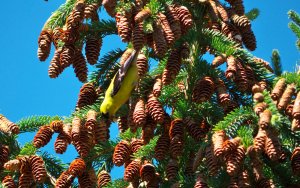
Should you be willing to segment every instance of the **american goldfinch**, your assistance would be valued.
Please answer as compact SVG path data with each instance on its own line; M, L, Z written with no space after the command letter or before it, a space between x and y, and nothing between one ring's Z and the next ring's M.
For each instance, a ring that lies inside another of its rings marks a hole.
M112 118L114 115L118 110L129 98L138 81L138 69L136 63L137 57L139 53L139 51L133 50L130 56L120 68L113 78L105 94L105 97L100 107L100 111L104 116Z

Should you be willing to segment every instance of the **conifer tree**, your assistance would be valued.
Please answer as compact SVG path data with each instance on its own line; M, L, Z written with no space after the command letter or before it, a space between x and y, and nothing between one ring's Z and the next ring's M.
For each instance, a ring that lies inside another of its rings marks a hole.
M56 78L67 68L72 65L75 75L83 84L80 90L74 111L66 117L53 116L30 116L13 123L4 115L0 115L0 177L3 187L97 187L101 188L148 187L211 187L215 188L228 187L300 187L300 79L299 72L283 72L278 50L272 51L272 66L266 61L249 53L257 48L255 36L251 28L251 22L260 14L257 8L246 13L242 0L229 0L225 2L217 0L186 1L176 0L102 0L66 0L49 18L42 29L38 41L38 58L42 61L51 59L48 73L50 78ZM99 108L104 98L104 94L115 74L128 58L133 50L140 50L137 61L139 79L138 83L129 100L117 112L114 118L107 118L100 113ZM59 155L66 153L69 145L73 145L78 153L69 164L64 164L59 158L41 150L51 139L55 139L55 152ZM127 46L125 49L114 49L102 55L103 38L110 35L118 35ZM298 38L296 45L300 49L300 16L294 11L289 11L290 22L289 26ZM35 132L34 139L22 146L18 141L18 133ZM110 173L114 166L125 166L124 177L119 179L112 178ZM117 125L119 129L118 139L114 140L110 139L109 127ZM207 61L204 56L208 52L216 58L211 62ZM105 11L112 18L102 19L100 10ZM87 64L94 65L95 71L88 71ZM149 61L157 62L157 66L150 66ZM55 50L54 56L50 56L51 47ZM218 66L225 63L227 67L223 69Z

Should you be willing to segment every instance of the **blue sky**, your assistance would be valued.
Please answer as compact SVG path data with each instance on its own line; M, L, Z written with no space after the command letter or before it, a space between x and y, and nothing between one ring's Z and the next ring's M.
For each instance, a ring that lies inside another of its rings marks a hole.
M50 0L46 2L42 0L34 0L32 1L3 1L1 5L6 8L1 9L0 15L2 19L0 42L1 49L0 72L1 87L0 98L0 112L13 121L18 121L20 118L32 115L53 115L68 116L73 110L76 103L79 89L81 84L76 78L72 68L66 69L58 79L50 79L48 76L48 69L50 58L45 62L40 62L36 56L37 48L37 40L40 32L45 22L52 12L56 10L64 1L60 0ZM296 37L287 27L289 20L287 16L287 11L291 9L300 12L300 6L299 1L293 0L279 0L275 1L267 0L245 0L246 11L252 8L259 8L262 14L252 23L252 27L257 38L258 44L258 49L253 54L266 60L270 60L272 49L279 49L283 65L283 70L292 71L300 55L295 46ZM102 54L115 47L125 47L116 36L104 39L104 47L100 53ZM68 159L77 157L73 150L68 150L69 153L62 156L64 161L69 161ZM34 135L31 134L19 137L21 142L32 140ZM53 151L53 145L55 136L47 149ZM115 135L116 131L110 132ZM92 66L88 68L92 71Z

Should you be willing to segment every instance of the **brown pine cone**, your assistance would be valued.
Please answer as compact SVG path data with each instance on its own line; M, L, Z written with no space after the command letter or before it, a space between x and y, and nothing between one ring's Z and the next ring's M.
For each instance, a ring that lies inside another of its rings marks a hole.
M151 16L151 14L152 14L150 9L146 7L147 8L143 9L136 14L134 18L135 23L143 22L144 20Z
M267 134L265 142L265 146L264 148L265 152L269 158L273 161L275 161L279 160L282 154L281 144L278 137L278 134L272 131L273 132L268 131Z
M34 155L36 156L31 156L29 160L30 160L31 171L33 175L34 180L39 183L43 183L46 180L47 176L47 171L46 171L44 162L42 158L38 156Z
M45 61L48 57L50 53L51 48L52 36L52 31L50 30L46 30L46 29L41 31L38 41L38 50L37 54L40 61Z
M99 126L97 120L97 112L93 110L89 110L87 114L85 125L84 125L88 133L89 137L91 137L92 140L95 140L95 132L96 126Z
M100 121L100 124L97 124L95 127L95 143L104 142L108 140L109 138L109 127L111 123L110 121L105 121L107 122Z
M28 161L24 161L24 164L21 165L21 167L20 171L21 175L19 177L18 183L19 182L18 188L26 188L31 187L31 185L33 182L33 177L31 171L30 166ZM27 160L29 159L24 159Z
M162 13L158 13L158 15L157 15L161 23L165 37L166 41L169 46L172 46L175 41L175 38L169 23L167 17Z
M55 120L50 123L50 127L53 131L57 133L61 133L63 130L63 125L64 127L63 121L59 120Z
M144 144L144 143L142 139L138 139L134 138L131 140L131 144L130 142L132 153L133 153L137 152Z
M271 96L274 101L275 99L275 101L280 99L285 89L286 83L285 84L285 79L283 78L281 78L275 85L273 90L272 91Z
M251 186L251 184L249 174L247 170L243 170L238 176L238 183L239 187L248 188L252 187Z
M215 2L217 2L216 7L217 10L219 14L222 21L224 22L228 22L229 20L229 15L226 9L217 1Z
M297 96L295 100L293 107L292 116L295 118L299 119L300 117L300 91L299 93L298 91Z
M122 166L130 157L131 151L131 147L129 142L125 140L123 140L117 144L114 151L113 158L113 163L117 166Z
M159 137L154 150L155 158L156 159L160 161L164 159L165 159L165 157L169 150L170 144L170 139L168 135L166 134L161 134L163 135L159 135L161 136Z
M170 145L170 153L172 158L177 159L177 157L178 157L182 156L183 152L183 145L184 147L183 139L179 136L181 135L175 135L175 136L171 138Z
M162 80L160 76L158 76L155 78L155 82L153 86L153 90L152 92L155 97L159 97L161 93L162 85Z
M212 63L212 67L215 68L221 65L226 62L226 57L223 55L218 55L220 56L216 56L213 60Z
M80 133L82 129L81 123L81 119L80 118L75 116L72 121L72 128L71 133L72 141L78 141L80 138Z
M138 73L138 74L140 78L145 75L148 71L148 58L142 53L140 53L137 58L136 65L137 63Z
M93 65L97 63L98 58L100 55L100 53L102 45L102 39L103 38L94 36L92 37L88 37L86 41L85 50L85 55L87 60L89 64Z
M99 19L99 17L97 11L99 9L100 5L99 3L93 3L89 4L86 4L84 11L84 18L90 18L94 23L94 21L98 21Z
M143 99L141 97L136 104L134 109L133 116L133 122L138 126L144 126L142 125L146 124L146 118L145 107L145 103Z
M80 90L77 103L77 107L80 108L84 107L85 106L93 104L97 99L98 97L96 90L93 84L91 83L84 83L80 89Z
M188 9L184 6L177 6L176 4L175 9L175 10L181 23L181 27L182 33L186 33L193 25L192 15L191 14Z
M121 38L123 42L129 42L131 38L132 30L132 26L131 15L132 17L131 13L126 12L125 14L119 13L116 14L116 21L118 30L118 34Z
M78 159L73 160L70 165L69 168L69 173L74 176L78 176L82 175L86 168L86 165L84 160L80 158L76 158Z
M194 121L191 117L188 117L184 119L184 122L186 126L187 130L189 134L195 141L199 141L206 136L205 132L202 130L200 125Z
M140 172L140 176L143 181L149 182L153 180L156 176L155 172L156 174L156 171L154 165L148 162L147 162L141 166Z
M103 170L99 173L97 180L97 184L98 186L96 187L101 188L102 188L106 186L106 184L107 186L110 181L111 183L111 177L109 173L107 171Z
M180 70L181 65L182 61L181 60L181 56L180 49L176 48L174 48L170 53L170 54L168 58L167 63L162 76L162 81L164 85L168 85L172 83L174 81Z
M265 129L268 127L269 127L270 123L271 123L272 113L270 110L267 109L265 110L261 113L259 117L260 117L259 122L259 124L260 128Z
M261 86L257 83L253 85L251 89L252 93L253 94L258 93L262 93L263 92L263 88L261 87L259 87Z
M0 114L0 131L6 134L19 134L19 127L14 123L7 119L4 115Z
M236 175L242 163L245 156L245 151L246 153L244 146L239 146L235 151L230 154L226 161L227 167L226 172L231 176Z
M295 132L296 131L300 130L300 119L296 118L292 120L292 125L291 130Z
M58 137L57 137L55 142L54 144L54 148L56 153L63 154L67 149L67 147L70 143L69 135L68 137L67 135L63 133L59 133Z
M204 157L204 153L205 154L202 147L200 147L195 155L194 161L193 162L193 166L192 168L194 172L195 172L201 163Z
M86 61L81 51L77 49L73 57L73 65L74 71L76 75L76 77L80 80L78 81L85 82L87 79L87 73L88 71Z
M153 41L153 48L154 52L157 57L162 58L166 53L168 51L167 42L165 38L163 29L161 24L157 22L154 24Z
M293 172L295 175L299 175L300 173L300 147L296 147L293 151L292 153L291 160L291 164Z
M215 155L214 154L213 147L211 146L207 146L205 152L206 164L208 168L208 172L210 176L216 175L219 169L219 165L217 163L217 159Z
M255 50L257 46L256 42L256 38L252 30L250 29L248 29L248 30L241 33L242 35L242 40L245 46L248 50L253 51Z
M53 131L50 127L49 125L43 125L45 126L41 126L35 136L33 141L33 145L37 148L43 147L44 146L49 143L49 142L51 139L54 132Z
M62 50L62 48L57 48L55 51L54 55L50 63L50 65L48 69L48 74L50 78L55 78L59 76L59 74L61 74L62 73L64 68L62 66L60 61L60 57Z
M73 58L76 50L74 44L65 44L62 49L62 51L60 55L60 62L62 69L64 69L71 65L73 62Z
M286 88L281 97L278 104L277 103L277 108L280 110L285 110L290 102L291 102L291 100L296 90L296 88L294 84L288 84Z
M131 55L133 51L133 49L131 48L127 48L124 52L120 58L120 62L119 63L120 65L124 65L126 61Z
M219 104L223 107L226 107L230 102L230 96L226 91L226 86L224 82L222 81L224 80L218 79L216 85L216 89L215 87L217 94L217 96Z
M255 93L253 96L253 98L254 102L259 103L263 102L264 100L264 95L261 93Z
M236 14L232 14L234 15L231 15L231 19L234 25L235 24L239 29L239 30L244 31L242 32L249 30L247 29L251 29L251 23L249 19L244 15L240 16Z
M209 188L206 182L205 182L203 177L201 176L203 175L198 175L196 181L196 182L194 186L194 188Z
M88 171L84 171L82 175L78 176L78 178L79 188L93 188L96 182L95 182L92 180Z
M170 26L175 38L175 40L179 39L181 36L181 27L179 18L174 7L174 5L167 5L166 8L166 16Z
M225 74L227 79L231 79L234 80L236 76L237 72L237 63L236 59L232 56L228 56L230 57L227 57L227 68Z
M145 144L148 144L150 141L154 136L154 131L156 127L156 124L153 119L149 116L147 118L147 122L142 127L142 133L141 137Z
M133 48L137 51L138 51L143 48L144 44L145 46L146 40L145 35L143 29L143 23L135 23L135 25L133 29L132 36L132 40Z
M167 165L166 170L166 174L167 178L169 181L173 181L177 179L178 172L179 168L178 163L175 159L170 159Z
M90 150L94 143L94 140L90 137L89 137L87 129L84 127L83 126L80 130L79 134L79 138L78 140L74 140L72 141L74 146L78 153L81 157L86 157L89 153Z
M296 101L292 100L290 104L286 107L285 111L285 115L287 115L289 119L292 119L293 117L292 113L293 115L292 111L293 113L294 102Z
M118 126L119 130L121 133L125 132L128 128L127 116L123 116L119 117L117 121L118 121Z
M76 29L76 25L75 27L73 26L78 24L75 22L81 22L83 20L84 16L85 2L82 0L78 0L75 5L69 17L72 17L72 19L67 19L67 25L68 29L70 27Z
M258 179L256 186L256 187L263 188L275 188L275 186L272 180L264 177L260 178L262 179Z
M0 143L0 172L1 170L4 165L4 163L6 163L9 159L9 153L10 155L9 147L5 145L1 145Z
M10 160L3 165L3 166L6 170L13 171L19 171L21 167L21 163L20 160L16 159L12 159L14 160ZM4 163L2 162L1 162L2 164Z
M147 106L146 104L148 112L151 117L156 123L161 124L163 123L165 115L163 108L161 104L156 97L153 96L153 94L150 94L148 97Z
M193 102L200 103L204 102L210 99L214 92L215 85L212 78L210 77L204 77L200 80L198 80L194 87L192 94L192 98Z
M8 175L4 177L2 181L2 185L6 188L17 188L17 187L13 179L10 175Z
M239 137L235 137L235 138L228 140L226 140L223 144L223 152L225 155L235 151L237 149L241 142L241 138Z
M62 172L58 179L57 180L55 186L57 188L65 188L70 187L73 182L75 178L76 177L72 175L69 170Z
M237 72L235 82L237 86L238 90L243 91L241 92L245 92L248 88L248 83L249 81L247 76L246 71L242 64L239 62L238 61L236 65L237 67Z
M253 140L253 146L256 152L262 152L264 150L266 139L266 134L265 130L261 129L259 129L257 134Z
M268 106L267 103L263 102L259 102L261 103L257 103L254 108L255 113L258 115L259 115L265 110L266 110Z
M224 151L223 150L223 144L226 139L227 141L227 137L226 134L224 130L219 130L221 131L217 131L213 133L212 139L214 154L217 157L223 156L222 155Z
M103 6L108 14L109 15L112 17L116 16L115 15L115 9L117 5L117 0L103 0L102 3Z
M139 178L140 174L139 172L140 172L141 161L138 159L136 159L132 161L126 168L124 174L124 180L130 182L134 181L134 180Z
M175 119L171 122L171 126L169 130L169 135L170 139L174 138L177 134L181 140L183 140L184 134L184 125L185 127L183 120L179 119Z

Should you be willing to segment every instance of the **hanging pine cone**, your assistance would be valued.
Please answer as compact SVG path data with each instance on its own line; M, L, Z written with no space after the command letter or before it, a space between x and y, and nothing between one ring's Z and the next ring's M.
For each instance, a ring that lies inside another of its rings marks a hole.
M226 107L230 102L230 96L226 91L226 87L224 82L222 81L224 80L218 79L216 84L216 88L217 96L219 104L223 107Z
M213 133L212 139L214 154L216 157L220 157L223 153L223 144L226 139L227 139L225 131L221 130L219 131L217 131Z
M145 103L143 99L139 99L134 109L133 116L133 121L137 126L141 126L145 124L146 124L146 118L145 107Z
M135 24L132 34L132 41L133 47L136 51L140 51L138 50L142 49L146 42L145 35L143 29L143 23L135 23Z
M60 57L62 50L62 48L57 48L55 51L54 55L50 63L50 65L48 69L48 74L50 78L54 78L58 77L59 74L61 74L64 68L62 66L60 61Z
M255 93L253 96L253 98L254 102L259 103L263 102L264 100L264 95L261 93Z
M116 14L116 21L118 30L118 34L121 38L123 42L129 42L131 38L132 31L131 20L131 13L127 13L127 11L125 14L119 13Z
M162 27L165 37L166 41L169 46L172 46L175 40L174 34L173 33L168 21L167 17L162 13L158 13L158 15L157 15L161 23Z
M173 181L177 179L178 172L179 168L178 163L175 159L170 159L167 165L166 170L166 174L167 178L169 181Z
M160 76L158 76L155 78L155 82L153 86L153 90L152 92L155 97L159 97L161 93L162 85L162 80Z
M85 83L80 89L80 90L77 103L77 107L80 108L84 107L85 106L93 104L97 99L98 97L97 93L93 84L91 83Z
M76 177L72 175L69 171L69 170L62 172L58 179L57 180L55 184L55 187L58 188L63 188L70 187L73 182L75 178Z
M148 60L146 56L142 53L140 53L137 58L136 65L137 63L138 73L138 74L140 78L144 76L147 73L148 69Z
M300 119L295 118L295 119L292 120L292 125L291 130L295 132L296 131L300 130Z
M236 175L242 163L245 156L245 150L244 146L239 146L234 152L230 154L226 161L227 167L226 172L231 176Z
M242 39L245 46L248 50L253 51L255 50L257 46L256 42L256 38L252 30L250 29L248 29L248 30L241 33L242 35Z
M171 157L175 159L178 157L182 156L183 152L183 145L184 147L183 139L179 136L181 135L175 135L175 136L171 138L170 145L170 149Z
M243 31L247 31L247 30L251 29L251 23L249 19L244 15L240 16L236 14L232 14L234 15L231 15L231 19L234 24L239 28L239 30Z
M263 111L260 115L259 124L260 128L265 129L270 125L272 116L272 112L269 110L267 109Z
M238 176L238 186L241 187L246 188L250 188L251 186L250 178L247 170L243 170Z
M267 103L263 102L259 102L261 103L257 103L254 108L255 113L258 115L259 115L265 110L266 110L268 106Z
M266 134L265 130L261 129L259 129L257 134L253 140L253 142L254 148L256 152L262 152L264 150L266 138Z
M208 168L208 172L210 176L216 175L219 169L219 165L217 163L217 159L215 155L214 154L213 147L211 146L207 146L205 152L206 164Z
M67 147L70 143L70 140L68 136L63 133L59 133L58 137L57 137L55 142L54 145L55 152L59 154L63 154L67 149Z
M152 166L154 165L148 162L147 162L141 166L140 172L140 176L143 181L149 182L153 180L156 176L155 171L156 173L155 168L156 167Z
M146 7L147 8L145 8L135 15L134 19L135 23L143 22L144 20L151 16L151 14L152 14L150 9Z
M168 58L167 63L162 76L162 81L164 85L168 85L172 83L174 81L180 70L181 64L182 63L180 53L180 49L176 48L174 49L172 49L172 50L169 57Z
M74 176L78 176L82 175L86 168L86 165L84 160L80 158L76 158L78 159L73 160L70 165L69 169L69 173Z
M181 140L183 140L184 134L184 124L182 120L180 119L175 119L171 122L171 126L169 130L169 136L171 139L175 137L177 134Z
M65 44L62 49L62 51L60 55L60 62L62 69L67 68L69 66L73 63L73 57L75 53L76 50L74 44Z
M162 134L158 139L158 140L155 147L154 152L155 158L160 161L161 160L165 159L165 157L169 150L170 143L170 139L168 135L166 134Z
M265 188L275 188L275 186L272 180L267 178L262 177L261 179L258 179L256 186L256 187Z
M6 118L4 115L0 114L0 131L7 134L19 134L19 129L18 125L17 125Z
M204 153L205 154L202 147L200 147L195 155L195 158L194 158L192 170L195 172L201 163L204 157Z
M75 116L72 121L72 128L71 133L72 141L78 141L80 138L80 133L82 129L81 122L80 118Z
M88 133L89 137L93 140L95 140L95 132L96 126L99 126L97 122L97 112L93 110L89 110L87 114L86 122L85 125L84 125Z
M207 184L204 180L203 176L202 175L198 175L196 181L195 186L194 184L194 188L209 188Z
M164 56L168 49L167 47L167 43L164 34L163 29L161 24L157 22L157 23L154 24L153 41L153 49L157 57L162 58Z
M27 162L26 166L25 164L21 166L20 172L21 174L19 177L18 183L19 182L18 188L26 188L31 187L31 185L33 182L33 178L30 168L30 166Z
M235 151L237 149L241 142L241 138L239 137L235 137L235 138L228 140L226 140L223 144L223 149L222 147L223 152L225 155Z
M40 127L34 138L33 143L33 145L37 148L43 147L44 146L49 143L49 142L51 139L54 132L53 131L50 127L49 125L45 125L41 127Z
M193 25L192 15L191 14L188 9L184 6L175 6L175 10L181 23L181 27L182 33L186 33Z
M86 41L85 50L85 55L87 60L89 64L93 65L97 63L98 58L100 55L100 53L102 45L102 39L101 37L91 36L93 37L88 37Z
M258 93L262 93L263 92L263 88L261 87L259 87L261 86L257 83L253 85L251 89L252 93L253 94Z
M245 92L248 88L248 83L249 81L247 76L246 71L242 64L239 62L238 61L236 65L237 67L237 72L235 82L237 85L238 90L243 91L241 92Z
M93 188L96 182L92 180L88 171L84 171L82 175L78 176L78 178L79 188Z
M187 130L189 134L195 141L199 141L206 136L205 132L202 130L200 125L194 121L191 117L186 117L188 118L184 119L184 123L186 126Z
M293 151L291 157L291 164L293 172L295 175L299 175L300 173L300 147L296 147Z
M290 102L296 90L296 88L294 84L288 84L286 88L281 97L278 104L277 103L277 108L280 110L285 110Z
M295 101L293 99L290 104L286 107L285 111L285 115L287 115L289 119L292 119L293 115L292 115L294 104Z
M129 159L131 153L131 149L130 144L128 141L124 140L123 140L117 144L114 151L113 158L113 163L117 166L122 166L124 163L125 162Z
M227 57L227 68L225 74L227 79L230 79L234 80L237 72L237 63L236 59L232 56L228 56L230 57Z
M174 9L174 5L167 5L166 8L166 16L170 26L175 38L175 40L179 39L181 36L181 29L180 20L177 13L176 12L175 7Z
M217 2L216 7L217 10L219 14L222 21L224 22L228 22L229 20L229 15L226 9L217 1L215 2Z
M5 163L3 166L6 170L13 171L19 171L21 167L21 163L20 160L16 159L12 159L14 160L11 160ZM3 164L2 161L1 163Z
M212 63L212 67L215 68L221 65L226 62L226 56L222 55L218 55L220 56L216 56L213 60Z
M81 51L77 49L73 57L73 65L74 71L76 75L76 77L80 80L78 81L85 82L87 79L87 73L88 71L85 59Z
M63 121L59 120L55 120L50 123L50 127L53 131L57 133L61 133L63 130L63 125L64 127Z
M278 161L282 154L281 144L278 137L278 134L272 131L273 132L268 131L267 134L265 142L265 149L264 147L265 152L269 158L273 161Z
M141 161L138 159L136 159L132 161L126 168L124 174L124 180L130 182L134 181L134 180L139 178L140 174L139 172L140 170Z
M200 80L198 80L194 87L192 94L192 98L193 102L200 103L204 102L208 100L210 100L211 96L212 96L214 91L215 85L211 77L204 77Z
M147 105L147 109L151 117L156 123L161 124L163 123L165 117L163 108L161 104L156 97L153 96L153 94L150 94L148 97Z
M133 138L130 144L131 146L132 153L134 153L138 151L144 144L143 140L141 139L139 139Z
M122 133L126 131L128 129L127 116L122 116L118 118L118 127L120 132Z
M84 18L90 18L94 23L94 21L98 21L99 19L99 17L97 11L99 9L100 5L99 3L93 3L89 4L86 4L84 11Z
M82 127L80 131L80 135L79 140L73 141L73 144L78 153L81 157L86 157L89 153L90 150L94 143L93 137L90 137L90 135L88 135L88 132L86 128L84 127Z
M31 172L32 172L34 180L39 183L43 183L46 180L47 176L47 172L45 168L44 162L42 158L38 156L31 156L30 159Z
M0 145L0 172L2 168L2 167L4 164L5 163L9 160L9 152L10 154L9 149L9 147L5 145Z
M50 53L51 48L52 36L52 31L50 30L46 30L46 29L41 31L38 41L38 50L37 54L40 61L45 61L48 57Z
M300 91L299 93L298 91L297 96L294 103L293 108L292 114L294 118L295 118L299 119L300 117Z
M145 144L148 144L150 141L154 136L154 131L156 127L156 124L151 117L148 116L147 119L147 123L143 125L142 130L142 134L141 138L142 138Z
M106 184L107 186L110 181L111 183L111 177L109 173L107 171L103 170L99 173L98 177L97 182L98 187L97 185L98 188L102 188L106 186Z
M2 185L6 188L17 188L17 187L13 179L10 175L8 175L4 177L2 181Z
M285 89L286 83L284 78L280 78L282 79L279 79L275 85L273 90L272 91L271 96L274 101L275 99L275 101L280 99Z

